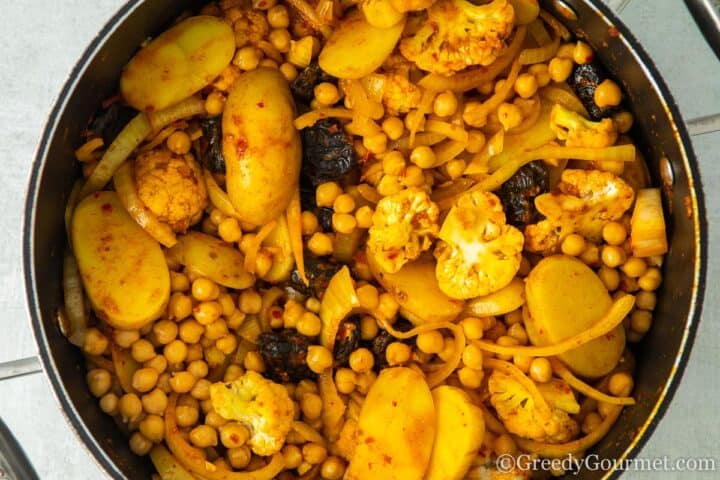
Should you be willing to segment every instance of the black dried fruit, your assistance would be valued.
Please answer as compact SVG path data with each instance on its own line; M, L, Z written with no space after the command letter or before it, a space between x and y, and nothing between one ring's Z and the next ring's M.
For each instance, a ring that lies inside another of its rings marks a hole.
M519 169L516 173L501 186L498 195L502 202L508 223L517 227L523 227L528 224L538 222L540 216L535 207L534 201L535 197L549 190L549 176L547 168L542 161L533 161Z
M216 117L208 118L201 121L201 127L203 134L200 140L200 154L203 166L213 173L225 173L225 161L222 152L222 138L221 115Z
M311 343L309 338L290 329L261 333L258 338L258 348L266 368L262 375L269 379L281 383L296 383L304 379L315 379L316 375L311 371L306 362L308 348Z
M316 212L317 219L320 226L323 232L327 233L333 231L332 221L332 217L334 213L333 208L329 207L319 207Z
M331 82L335 79L322 70L317 62L314 62L300 72L290 86L291 91L295 100L304 103L310 103L314 97L314 89L319 83L326 82Z
M394 342L411 343L413 340L401 340L394 337L385 330L381 330L378 334L371 342L370 349L374 357L374 369L377 371L388 367L389 365L387 361L386 354L387 347ZM393 328L401 332L405 332L410 330L414 327L410 322L403 318L400 318L393 324Z
M120 102L115 102L105 109L97 113L89 126L89 130L103 138L105 146L109 146L127 124L131 120L139 113L136 110Z
M303 153L301 175L302 173L302 181L313 187L328 181L340 181L346 176L358 169L359 164L357 156L353 146L352 140L343 129L339 119L323 119L313 125L302 130L301 135Z
M287 285L300 293L307 296L313 296L319 298L326 289L330 280L340 269L343 265L334 261L328 257L317 257L306 251L304 254L305 270L309 285L305 285L296 269L292 271L290 278Z
M617 107L599 107L594 100L594 94L597 87L601 82L608 78L607 72L598 61L593 61L588 63L580 65L576 65L567 81L582 102L592 119L596 121L610 116L617 111Z
M358 348L360 340L360 320L359 316L351 316L343 321L339 326L335 341L334 350L335 367L347 366L350 354Z

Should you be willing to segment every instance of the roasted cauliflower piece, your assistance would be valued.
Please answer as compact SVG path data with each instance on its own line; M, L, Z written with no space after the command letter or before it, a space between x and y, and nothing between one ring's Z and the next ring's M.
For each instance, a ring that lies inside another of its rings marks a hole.
M259 373L252 371L247 371L243 376L229 383L218 382L210 386L210 397L213 408L219 415L226 419L242 422L250 428L251 432L249 444L253 452L259 455L267 456L279 452L283 446L287 435L291 430L294 418L294 404L285 388L281 385L264 378Z
M617 128L613 120L609 118L605 118L595 122L585 119L581 115L566 108L556 103L551 110L550 125L552 129L556 132L560 140L564 140L566 145L572 147L580 147L601 148L614 145L618 136Z
M205 184L199 168L191 154L179 156L162 147L139 154L135 161L135 178L138 195L144 205L158 217L160 221L168 224L174 231L183 233L192 225L198 222L207 203L207 194Z
M409 188L395 194L385 197L379 201L372 218L373 223L369 230L369 237L367 241L368 252L386 273L396 273L406 263L419 257L421 253L430 249L433 239L437 236L439 228L438 223L439 209L435 203L431 201L426 191L418 188Z
M449 212L441 227L439 234L440 241L434 252L437 259L436 274L440 289L448 296L458 299L466 299L486 295L505 287L513 279L519 268L523 246L523 235L517 228L506 224L506 219L500 199L494 193L477 191L463 195Z
M490 401L508 431L519 436L543 442L554 443L560 443L568 441L578 433L579 429L577 422L570 417L567 412L547 405L537 405L531 394L518 380L503 372L494 369L488 380L488 386L490 394Z
M536 209L547 218L535 224L528 225L525 229L526 249L533 252L553 252L566 236L573 233L578 233L587 239L596 242L601 240L603 227L606 223L620 219L633 203L634 191L625 181L611 173L595 170L586 170L568 169L563 172L556 191L541 195L535 198Z
M270 27L265 14L262 10L254 9L235 9L241 14L238 18L234 20L233 29L235 30L236 44L239 47L248 43L256 45L266 37L270 31Z
M410 110L419 106L422 98L422 90L417 86L409 81L408 69L404 68L400 68L386 75L385 79L383 95L383 102L389 114L396 115L409 112Z
M403 56L416 63L419 68L434 73L449 75L473 65L488 65L495 61L506 45L505 41L513 30L514 12L512 5L506 0L496 0L484 5L476 5L466 0L439 0L428 9L427 18L415 34L402 40L399 48Z

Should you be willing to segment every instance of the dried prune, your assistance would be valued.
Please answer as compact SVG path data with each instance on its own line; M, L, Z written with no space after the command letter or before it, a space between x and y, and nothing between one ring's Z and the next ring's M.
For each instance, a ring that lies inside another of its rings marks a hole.
M311 342L309 338L290 329L280 331L264 332L258 338L258 348L266 368L263 375L271 380L281 383L296 383L304 379L315 379L316 375L308 367L306 361L308 348Z
M354 315L344 320L340 325L336 336L333 354L334 354L335 366L338 367L347 365L351 353L358 348L360 340L360 317Z
M319 207L316 212L317 219L320 226L323 232L327 233L328 232L333 232L332 219L334 212L333 208L329 207Z
M304 103L310 103L314 97L314 89L319 83L333 81L333 78L322 70L316 61L299 72L298 76L293 81L290 86L291 91L295 100Z
M225 161L222 152L222 140L221 117L218 116L210 118L204 119L201 123L203 134L200 140L200 154L202 163L210 172L217 173L225 173Z
M307 252L304 253L305 271L309 285L305 285L296 269L292 271L290 278L287 285L301 294L308 296L320 297L327 287L330 280L340 269L343 266L329 258L323 257L317 257Z
M353 146L352 140L343 129L338 119L323 119L313 125L302 130L301 135L303 153L301 174L303 182L314 187L322 183L330 181L338 181L357 170L359 165L358 158Z
M394 337L385 330L381 330L378 334L371 342L369 347L373 354L374 358L374 369L378 371L389 366L386 356L387 347L392 343L397 341L405 343L411 343L413 340L400 340ZM393 326L394 329L403 332L411 330L413 326L410 322L403 318L397 320Z
M101 111L96 115L89 126L89 130L96 134L101 136L106 146L109 146L128 122L138 114L136 110L120 102L116 102L111 104L108 108Z
M575 66L567 82L573 89L580 99L593 120L598 120L610 116L617 111L617 107L599 107L594 100L594 94L598 85L608 77L607 73L600 63L595 61L584 64Z
M502 202L508 223L517 227L521 227L539 220L539 214L536 210L534 200L536 196L548 191L548 171L542 161L534 161L522 167L509 179L501 187L497 194Z

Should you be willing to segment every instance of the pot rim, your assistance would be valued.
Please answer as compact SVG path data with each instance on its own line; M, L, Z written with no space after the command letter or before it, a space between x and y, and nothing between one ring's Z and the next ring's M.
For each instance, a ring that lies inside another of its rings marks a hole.
M676 140L680 149L689 184L696 253L693 268L694 273L691 302L674 367L664 383L658 399L643 425L637 432L618 460L634 458L645 444L666 412L677 389L688 361L701 315L704 297L707 266L707 248L708 244L704 197L697 161L688 132L675 101L653 61L632 33L610 8L596 0L580 0L589 5L599 16L604 17L619 30L622 41L641 66L649 82L664 103L669 120L676 130ZM23 227L23 262L26 296L32 329L43 368L64 416L84 445L92 454L92 458L114 479L125 479L123 474L95 440L74 405L70 402L68 393L60 377L59 369L51 357L45 327L42 321L36 286L38 280L34 265L34 239L37 199L41 174L45 167L49 145L58 127L57 123L80 78L92 60L118 26L142 4L144 0L129 0L118 9L99 31L74 66L53 105L34 156L29 183L26 193ZM603 479L616 479L622 472L614 470L605 473Z

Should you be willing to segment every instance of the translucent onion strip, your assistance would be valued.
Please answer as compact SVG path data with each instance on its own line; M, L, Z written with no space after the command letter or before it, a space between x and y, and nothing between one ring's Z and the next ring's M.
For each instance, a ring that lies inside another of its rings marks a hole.
M286 214L291 247L297 269L301 279L305 285L309 284L305 271L302 232L302 223L301 208L300 189L296 187L295 192L288 206Z
M428 120L425 125L425 131L428 132L440 134L445 136L453 140L464 143L468 143L468 134L466 130L459 125L457 125L447 122L436 120Z
M77 346L82 346L84 338L84 332L88 324L88 313L86 309L82 283L76 260L69 249L65 252L63 264L63 288L65 312L69 323L66 335L70 342Z
M296 10L312 29L322 34L326 38L330 36L331 30L319 17L317 12L314 7L304 0L288 0L288 4Z
M255 274L256 261L257 255L263 241L270 235L277 225L277 220L274 220L261 227L249 248L245 258L244 264L245 270L252 274Z
M133 219L139 225L156 240L164 246L169 248L173 246L177 243L177 238L170 226L160 221L156 215L145 206L138 195L134 179L134 167L133 162L125 162L117 171L113 178L114 186L123 205Z
M205 181L208 194L211 204L225 215L238 219L239 217L227 194L218 184L212 174L209 170L204 169L203 174Z
M596 400L614 405L633 405L637 402L631 397L619 397L608 395L587 384L573 375L571 371L557 358L551 358L550 360L553 370L560 378L564 380L574 389L587 396Z
M590 117L584 106L578 97L572 92L563 88L555 86L547 86L540 89L539 92L540 96L552 103L557 103L574 112L584 116L586 118Z
M542 395L533 381L529 378L516 366L508 362L492 358L490 359L484 359L482 367L497 370L512 377L520 383L528 392L531 396L536 407L545 412L542 416L551 416L551 411L545 399Z
M197 115L201 115L206 113L204 100L198 96L192 96L176 104L159 111L147 114L149 122L154 132L160 131L160 130L176 121L192 117Z
M553 58L559 48L560 42L560 38L556 37L552 42L539 47L526 49L521 52L519 58L519 62L523 65L530 65L545 62Z
M634 306L635 300L634 295L626 295L614 301L610 308L601 319L588 329L556 344L544 346L503 346L484 340L476 340L472 341L482 350L501 355L543 357L556 356L583 345L608 333L621 323Z
M312 110L298 117L294 121L294 127L299 130L312 126L320 120L328 118L336 118L353 119L353 113L351 110L344 108L321 108L316 110Z
M178 397L178 393L173 393L168 400L168 404L165 414L165 438L168 448L183 467L202 478L210 480L272 480L284 469L285 463L281 453L274 454L266 465L256 470L245 472L236 472L220 469L208 462L204 451L194 447L185 441L177 424L176 412Z

